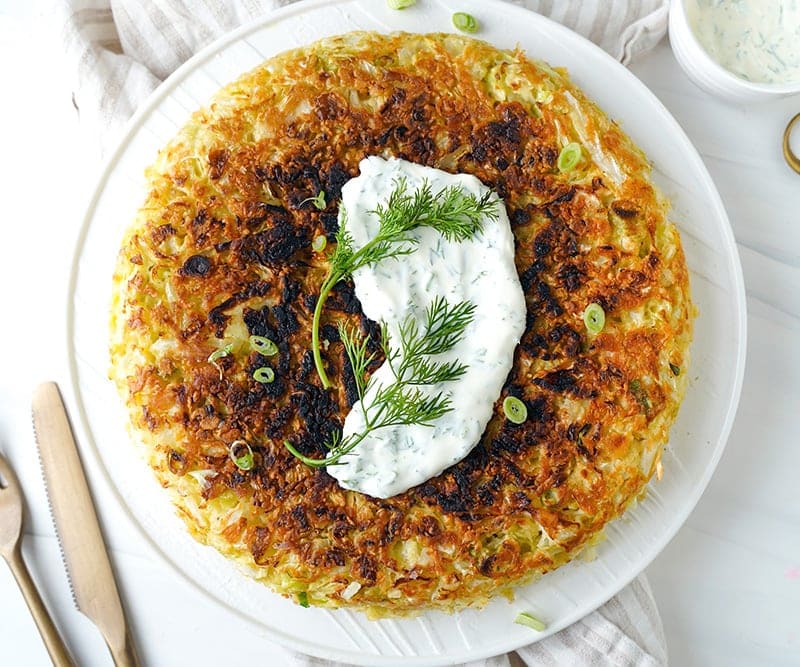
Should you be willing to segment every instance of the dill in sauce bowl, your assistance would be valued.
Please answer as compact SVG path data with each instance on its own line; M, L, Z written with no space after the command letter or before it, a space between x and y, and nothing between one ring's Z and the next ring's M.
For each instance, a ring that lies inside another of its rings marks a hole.
M685 5L688 22L697 40L713 60L733 74L750 82L775 84L800 82L800 0L687 0Z

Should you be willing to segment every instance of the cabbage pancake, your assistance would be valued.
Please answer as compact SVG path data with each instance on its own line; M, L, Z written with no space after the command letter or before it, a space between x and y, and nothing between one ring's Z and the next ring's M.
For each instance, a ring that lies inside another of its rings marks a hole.
M149 194L123 241L114 278L111 348L112 375L130 412L133 435L194 536L242 565L255 577L303 605L357 607L374 616L478 605L561 565L601 537L604 525L640 496L656 467L684 391L693 310L683 252L664 199L654 188L645 155L559 70L473 39L452 35L373 34L361 32L330 38L275 57L221 90L206 108L195 113L147 171ZM516 242L516 265L527 303L526 329L482 440L464 460L406 493L380 501L342 488L323 470L310 469L286 450L284 438L309 457L324 457L324 443L356 400L353 377L335 326L346 321L376 338L376 324L364 317L351 283L340 283L327 301L322 320L323 355L335 388L323 391L311 360L311 317L335 236L341 188L368 155L393 156L449 171L473 174L499 194L508 210ZM501 403L510 394L525 402L528 420L518 426L505 418ZM254 465L243 471L228 453L237 440L250 444ZM599 334L589 331L582 315L589 304L602 306L606 322ZM277 354L260 354L248 339L264 336L277 344ZM258 382L252 374L264 366L274 370L273 382ZM563 147L573 142L579 149L559 165Z

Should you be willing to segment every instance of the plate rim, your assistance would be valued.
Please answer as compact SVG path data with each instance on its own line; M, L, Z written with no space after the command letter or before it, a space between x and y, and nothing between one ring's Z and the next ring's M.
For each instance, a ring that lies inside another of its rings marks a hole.
M498 655L541 640L574 623L603 605L648 567L682 528L704 493L727 445L740 401L746 363L747 341L747 306L742 267L733 230L719 192L698 151L675 118L651 90L628 69L591 41L563 25L523 7L500 0L482 0L481 5L489 8L493 5L526 21L540 22L546 29L565 34L568 39L583 41L608 66L616 69L649 100L674 137L679 140L705 182L705 188L711 196L707 203L721 220L720 231L730 251L724 254L731 269L732 285L738 314L735 333L738 343L733 387L725 406L725 414L714 449L704 468L692 485L690 493L671 523L632 566L608 595L604 592L581 604L546 632L524 641L510 640L497 642L488 650L478 647L455 654L400 656L365 654L321 645L290 635L280 628L264 624L219 598L179 567L154 539L134 514L108 470L94 437L80 385L75 340L75 317L74 296L80 273L80 260L99 201L114 169L146 119L189 73L221 51L270 24L294 15L307 13L337 5L366 2L370 0L302 0L269 12L222 35L201 49L173 72L153 90L126 123L114 148L104 160L82 217L80 229L73 247L66 303L66 335L70 384L79 419L81 447L89 449L95 464L126 518L164 564L209 600L229 610L258 634L289 648L317 657L349 661L357 665L396 664L399 660L408 665L446 665Z

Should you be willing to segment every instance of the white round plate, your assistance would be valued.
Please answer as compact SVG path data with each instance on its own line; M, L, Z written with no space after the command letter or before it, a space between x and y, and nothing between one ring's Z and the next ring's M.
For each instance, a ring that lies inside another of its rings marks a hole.
M678 530L701 495L724 448L739 397L744 366L745 336L745 301L741 270L731 230L718 194L695 149L667 110L631 73L591 43L539 15L507 3L482 0L423 0L405 11L388 10L385 0L341 0L293 4L218 40L189 61L162 84L131 121L123 141L107 164L87 212L74 263L69 328L73 380L87 442L134 520L166 560L214 599L281 643L310 654L362 664L449 664L500 653L545 637L597 608L644 569ZM197 544L188 534L133 445L127 447L126 417L108 377L107 340L111 277L122 234L145 197L143 170L190 116L222 86L274 54L326 36L354 30L452 31L451 13L468 10L482 22L479 37L505 49L520 45L529 56L568 68L573 79L642 146L654 164L655 179L673 202L673 218L680 229L691 274L693 298L699 309L692 352L690 386L664 457L664 479L650 485L646 499L610 527L594 562L577 561L518 591L514 603L499 598L482 610L469 610L452 616L431 612L414 619L370 621L349 610L303 609L247 578L214 550ZM522 609L547 622L547 630L540 634L512 622Z

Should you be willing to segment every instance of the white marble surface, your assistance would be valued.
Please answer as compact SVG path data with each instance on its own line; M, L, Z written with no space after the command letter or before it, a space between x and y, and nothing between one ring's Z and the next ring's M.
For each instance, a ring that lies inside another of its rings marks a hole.
M693 86L679 69L666 42L632 68L673 113L700 151L723 197L739 246L747 286L749 339L747 372L739 412L726 452L705 495L681 531L647 571L663 617L672 665L800 665L800 178L781 162L780 139L787 119L800 110L800 97L747 107L718 102ZM7 0L0 0L0 138L0 192L4 240L0 272L0 346L4 361L0 375L0 448L18 472L27 495L25 556L80 665L111 665L97 630L73 607L48 511L30 425L29 400L34 385L51 378L68 385L64 324L66 279L82 210L97 170L97 159L80 135L69 92L69 75L49 9ZM144 545L91 462L88 473L145 665L275 664L280 654L268 640L251 632L175 575ZM48 665L47 656L9 571L0 564L0 666Z

